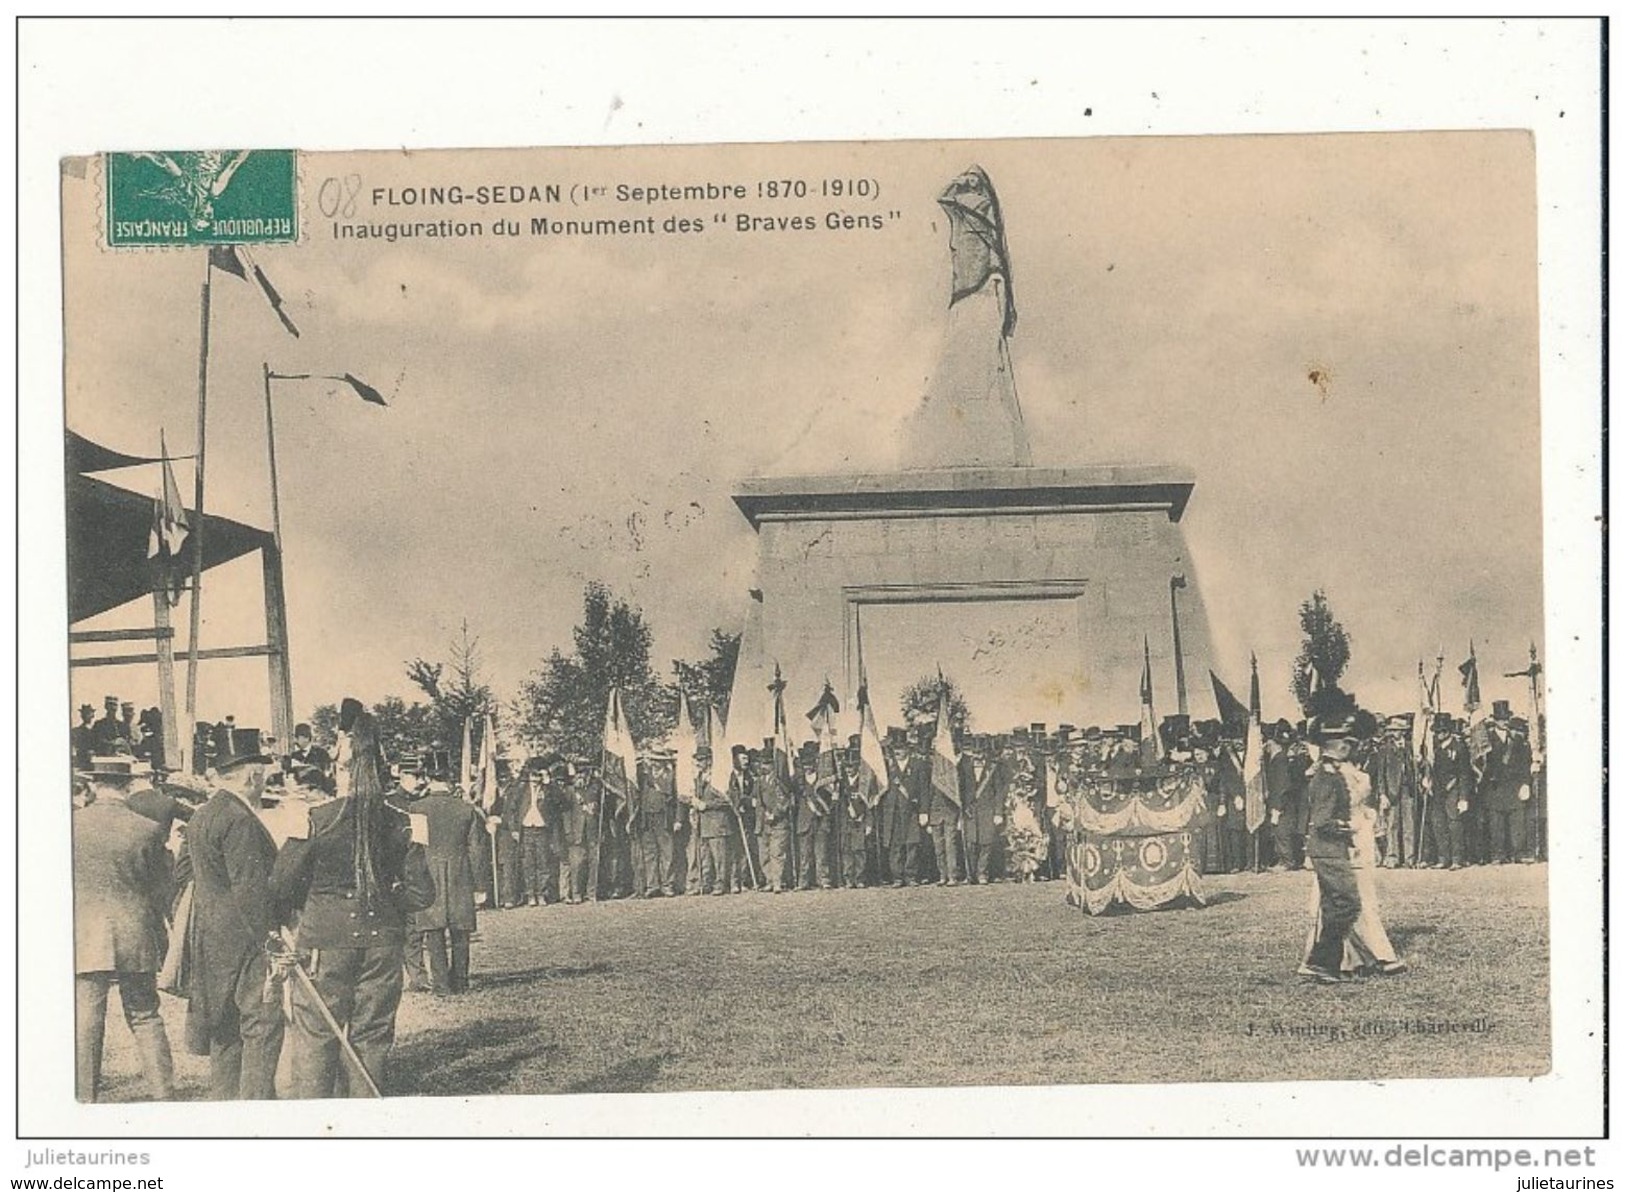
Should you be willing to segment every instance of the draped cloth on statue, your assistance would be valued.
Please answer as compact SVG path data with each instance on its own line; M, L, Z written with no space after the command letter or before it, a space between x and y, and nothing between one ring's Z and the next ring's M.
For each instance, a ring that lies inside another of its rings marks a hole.
M1005 316L1004 279L995 273L980 290L956 302L948 311L946 332L937 368L930 378L924 398L905 430L902 465L909 470L962 466L1029 466L1032 462L1031 448L1018 404L1008 348L1002 330Z

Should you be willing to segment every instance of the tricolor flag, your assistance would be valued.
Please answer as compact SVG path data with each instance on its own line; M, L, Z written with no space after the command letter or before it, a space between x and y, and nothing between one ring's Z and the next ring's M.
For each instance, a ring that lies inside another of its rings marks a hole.
M624 714L618 687L612 687L607 703L603 734L601 778L605 795L605 814L611 814L630 806L631 776L635 774L636 748Z
M960 754L953 735L947 684L939 668L939 695L937 717L932 739L931 756L931 781L934 792L946 799L958 810L963 804L959 783Z
M1473 721L1473 715L1481 705L1481 698L1478 668L1474 644L1470 639L1469 658L1458 667L1462 678L1463 692L1463 707L1469 722Z
M1157 763L1162 760L1163 750L1154 707L1154 699L1148 636L1144 640L1144 659L1140 691L1141 707L1141 756Z
M1251 658L1251 684L1243 766L1245 827L1249 833L1257 832L1266 819L1267 801L1264 772L1263 741L1261 722L1261 700L1256 655Z
M860 746L858 773L855 777L853 790L868 807L875 807L888 784L888 772L882 740L870 702L866 677L860 667L857 701Z
M211 248L209 254L209 266L247 281L250 273L273 310L287 331L297 339L300 333L285 309L282 298L259 266L249 256L246 248L238 245L218 245Z
M674 774L676 797L682 804L694 805L698 775L696 756L699 745L698 737L691 718L685 693L680 686L678 692L677 720L673 735L673 746L675 751Z
M148 555L165 577L169 603L174 606L179 600L179 575L176 565L190 531L189 516L182 503L162 430L160 434L162 471L161 492L155 499L153 525L149 536Z
M497 743L493 717L488 709L485 716L476 789L477 797L474 801L487 812L491 812L497 805L500 795L496 763L497 753Z
M783 679L778 664L775 663L774 681L767 686L774 698L773 712L774 770L786 792L793 790L795 747L790 736L784 701L784 691L787 685Z

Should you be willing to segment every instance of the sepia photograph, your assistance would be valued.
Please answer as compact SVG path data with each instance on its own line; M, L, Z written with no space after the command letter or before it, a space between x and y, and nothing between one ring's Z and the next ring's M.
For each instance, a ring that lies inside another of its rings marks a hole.
M1560 894L1606 875L1571 860L1602 817L1603 776L1564 742L1597 730L1598 705L1556 697L1553 438L1596 413L1586 393L1555 398L1543 367L1542 145L1529 127L1494 124L1201 132L1077 126L1071 134L615 141L616 94L600 144L322 148L99 141L58 157L62 495L52 493L55 443L40 443L38 496L61 510L66 637L44 642L57 787L33 790L61 837L57 944L29 975L72 998L71 1034L49 1044L76 1107L126 1107L141 1133L188 1135L200 1102L317 1102L327 1129L355 1133L375 1100L450 1123L476 1102L545 1113L589 1096L610 1132L645 1134L647 1094L879 1093L1218 1090L1540 1087L1564 1067ZM887 1132L935 1132L900 1110ZM673 1133L734 1133L704 1118Z

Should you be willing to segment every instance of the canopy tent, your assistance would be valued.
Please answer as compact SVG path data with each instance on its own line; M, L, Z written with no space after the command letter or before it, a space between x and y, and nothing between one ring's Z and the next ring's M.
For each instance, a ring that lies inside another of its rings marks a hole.
M151 594L154 584L147 551L154 518L154 497L122 488L85 474L158 461L112 451L70 431L67 435L66 456L68 601L70 623L76 623ZM204 514L203 565L207 570L273 544L272 534L217 515ZM194 533L180 550L179 569L187 575L191 572Z

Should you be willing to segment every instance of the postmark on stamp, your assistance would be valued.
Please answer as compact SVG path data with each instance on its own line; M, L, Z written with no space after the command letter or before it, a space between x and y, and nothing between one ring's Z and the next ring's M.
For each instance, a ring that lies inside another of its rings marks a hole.
M124 247L283 243L298 240L297 173L294 150L238 150L113 152L105 155L107 244L116 248Z

